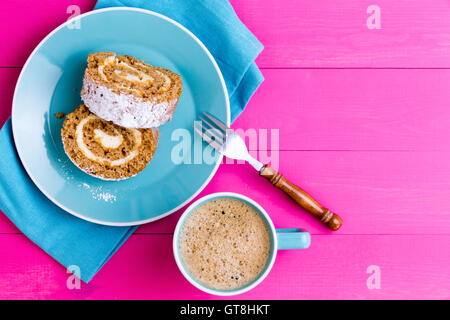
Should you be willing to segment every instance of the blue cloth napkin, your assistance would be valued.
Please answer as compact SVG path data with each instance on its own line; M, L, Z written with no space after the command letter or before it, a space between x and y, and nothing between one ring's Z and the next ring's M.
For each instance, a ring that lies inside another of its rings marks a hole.
M0 149L2 153L0 160L0 208L17 227L29 238L61 264L67 267L74 265L80 269L80 278L88 283L92 278L134 231L137 227L109 227L88 222L72 216L55 205L43 195L27 175L17 154L13 140L10 120L8 120L0 132ZM242 112L250 98L264 79L254 61L263 47L237 17L231 5L225 0L176 0L154 1L135 1L99 0L95 9L114 6L130 6L148 9L165 15L177 21L192 31L208 48L218 63L226 83L230 98L232 121Z
M227 0L98 0L95 9L110 7L134 7L146 9L162 14L180 23L198 37L213 55L222 73L229 93L232 122L241 114L250 99L263 80L263 76L254 61L264 47L238 18L233 8Z

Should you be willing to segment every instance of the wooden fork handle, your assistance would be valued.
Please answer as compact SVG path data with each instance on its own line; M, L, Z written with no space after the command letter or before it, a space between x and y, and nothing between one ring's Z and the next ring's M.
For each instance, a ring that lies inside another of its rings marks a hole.
M260 175L267 179L276 187L280 189L290 197L299 205L317 218L329 228L332 230L338 230L342 224L342 219L337 215L331 212L327 209L323 207L306 192L297 186L290 182L282 175L266 164L260 171Z

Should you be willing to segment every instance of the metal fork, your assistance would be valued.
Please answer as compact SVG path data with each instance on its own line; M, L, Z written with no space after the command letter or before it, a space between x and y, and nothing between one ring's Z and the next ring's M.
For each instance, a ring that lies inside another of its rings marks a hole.
M197 125L194 125L194 129L205 141L222 154L229 158L239 160L244 160L251 164L259 173L259 175L264 177L270 181L274 186L280 189L295 201L299 205L308 212L315 216L329 228L333 230L338 230L342 224L342 219L337 215L331 212L327 209L323 207L306 192L294 184L288 181L286 178L266 164L264 165L250 155L243 139L235 132L213 116L204 112L200 118L201 122L197 122Z

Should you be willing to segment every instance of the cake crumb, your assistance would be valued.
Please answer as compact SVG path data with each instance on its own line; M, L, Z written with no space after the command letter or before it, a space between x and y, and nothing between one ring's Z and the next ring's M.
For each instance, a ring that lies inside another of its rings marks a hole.
M62 119L65 115L65 113L63 112L57 112L59 113L55 113L55 117L58 119Z

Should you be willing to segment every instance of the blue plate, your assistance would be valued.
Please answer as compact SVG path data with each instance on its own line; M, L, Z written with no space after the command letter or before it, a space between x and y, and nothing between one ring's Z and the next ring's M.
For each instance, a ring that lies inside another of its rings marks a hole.
M18 153L28 174L41 191L58 206L79 217L97 223L122 226L146 223L163 217L179 209L191 200L203 189L213 176L222 160L221 156L208 149L193 133L192 125L202 111L207 111L229 125L230 120L229 102L225 84L218 66L206 48L192 33L176 22L162 15L146 10L130 8L108 8L87 13L79 17L79 29L74 22L67 22L56 29L41 42L28 59L21 73L15 90L12 114L13 133ZM181 75L183 83L183 91L172 121L160 127L160 142L154 158L147 167L135 177L121 181L105 181L89 176L74 166L63 150L60 131L64 120L54 117L57 112L71 113L81 102L79 93L82 86L82 80L88 54L100 51L110 51L137 57L153 65L167 68ZM212 156L202 159L200 148ZM183 142L185 149L181 149Z

